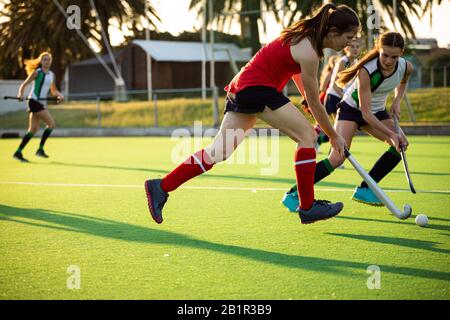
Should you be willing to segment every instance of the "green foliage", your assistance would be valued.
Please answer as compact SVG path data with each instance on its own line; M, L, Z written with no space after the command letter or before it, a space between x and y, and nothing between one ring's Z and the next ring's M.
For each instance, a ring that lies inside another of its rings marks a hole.
M68 28L65 16L58 9L52 1L29 0L27 1L7 1L1 13L5 18L0 24L0 55L1 59L0 78L11 79L26 78L23 69L23 63L25 59L35 58L43 51L52 51L53 59L52 69L55 73L57 86L63 78L65 67L72 63L94 55L76 32ZM147 13L145 11L144 0L130 0L126 1L118 0L99 0L94 2L100 18L100 22L107 34L106 39L102 39L100 25L97 21L97 17L93 12L89 1L58 0L64 10L71 5L77 5L80 9L81 33L105 53L105 41L111 42L108 27L110 19L117 19L120 26L124 24L133 25L137 24L141 16L148 14L152 23L159 19L154 8L151 4Z

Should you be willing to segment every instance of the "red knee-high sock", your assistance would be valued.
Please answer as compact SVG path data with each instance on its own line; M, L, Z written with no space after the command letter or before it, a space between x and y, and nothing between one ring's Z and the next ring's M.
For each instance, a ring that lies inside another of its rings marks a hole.
M310 209L313 203L314 199L314 179L316 164L316 153L314 148L300 148L296 150L295 159L295 167L296 177L298 192L300 200L300 208L304 210Z
M162 179L161 184L161 188L166 192L170 192L176 189L181 185L187 181L209 170L213 167L214 163L206 152L202 149L203 150L198 151L192 155L190 157Z

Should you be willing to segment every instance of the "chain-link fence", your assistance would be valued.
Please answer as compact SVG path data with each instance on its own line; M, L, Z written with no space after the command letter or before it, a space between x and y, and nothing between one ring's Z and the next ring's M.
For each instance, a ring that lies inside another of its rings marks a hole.
M143 128L192 126L195 121L201 121L204 126L213 127L219 124L223 117L225 97L225 92L218 90L219 95L213 100L212 89L206 89L206 98L202 99L202 89L197 87L192 89L156 90L151 91L151 101L147 90L122 92L121 101L116 101L114 92L104 92L84 94L74 94L66 96L64 101L58 104L48 101L48 107L59 128L103 128L134 127ZM407 98L403 100L402 108L401 121L414 123L450 123L449 105L450 97L450 88L432 88L409 90ZM0 115L0 128L6 129L27 127L26 102L21 102L21 110ZM300 105L301 97L297 94L290 93L289 97L296 107ZM268 127L261 121L257 121L256 126L261 127ZM388 110L392 99L392 94L387 101ZM313 122L312 117L307 117Z

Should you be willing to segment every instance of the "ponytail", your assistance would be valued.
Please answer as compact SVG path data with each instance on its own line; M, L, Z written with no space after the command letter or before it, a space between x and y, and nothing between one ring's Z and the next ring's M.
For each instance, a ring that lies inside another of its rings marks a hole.
M377 57L379 55L379 51L378 48L374 48L365 55L354 65L338 73L338 78L337 82L338 86L343 87L351 80L355 77L359 70L363 65Z
M329 4L325 4L318 13L317 17L315 17L319 27L318 28L317 33L319 37L314 38L315 46L317 49L319 56L323 57L323 40L326 36L329 29L329 25L330 17L335 10L336 10L336 6L334 4L330 3Z
M329 3L322 6L315 12L311 18L300 20L282 31L279 37L284 44L289 43L290 45L294 45L298 43L307 36L309 38L319 57L323 57L323 41L330 29L335 28L337 32L341 34L345 32L349 32L355 28L359 28L359 20L355 12L349 7L345 5L341 5L337 6L331 3Z

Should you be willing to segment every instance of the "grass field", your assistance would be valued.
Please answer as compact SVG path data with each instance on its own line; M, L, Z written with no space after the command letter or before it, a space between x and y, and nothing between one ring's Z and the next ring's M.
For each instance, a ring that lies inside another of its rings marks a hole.
M354 186L360 182L360 178L347 161L344 170L338 170L316 187L316 198L345 202L344 210L338 217L311 225L301 225L298 216L285 210L279 202L283 193L295 181L292 164L294 144L286 138L280 138L277 175L261 175L261 170L268 164L220 164L206 174L189 182L171 195L164 210L165 220L162 225L155 224L148 213L143 184L147 178L162 176L176 165L171 160L173 152L180 142L169 138L56 138L48 140L49 159L36 158L33 154L38 144L38 139L33 139L23 153L32 161L29 165L12 160L12 154L19 143L18 139L0 140L0 272L0 299L450 299L450 137L411 137L411 145L408 155L413 178L418 194L409 193L401 164L380 184L400 209L406 202L413 206L413 217L418 213L427 214L431 222L424 228L415 225L413 218L402 221L389 214L387 209L367 206L350 200ZM387 146L368 137L357 137L352 148L354 157L368 170ZM369 289L367 285L369 278L368 267L374 265L380 267L380 289ZM78 274L80 281L80 290L67 286ZM241 148L245 150L256 140L249 139Z

